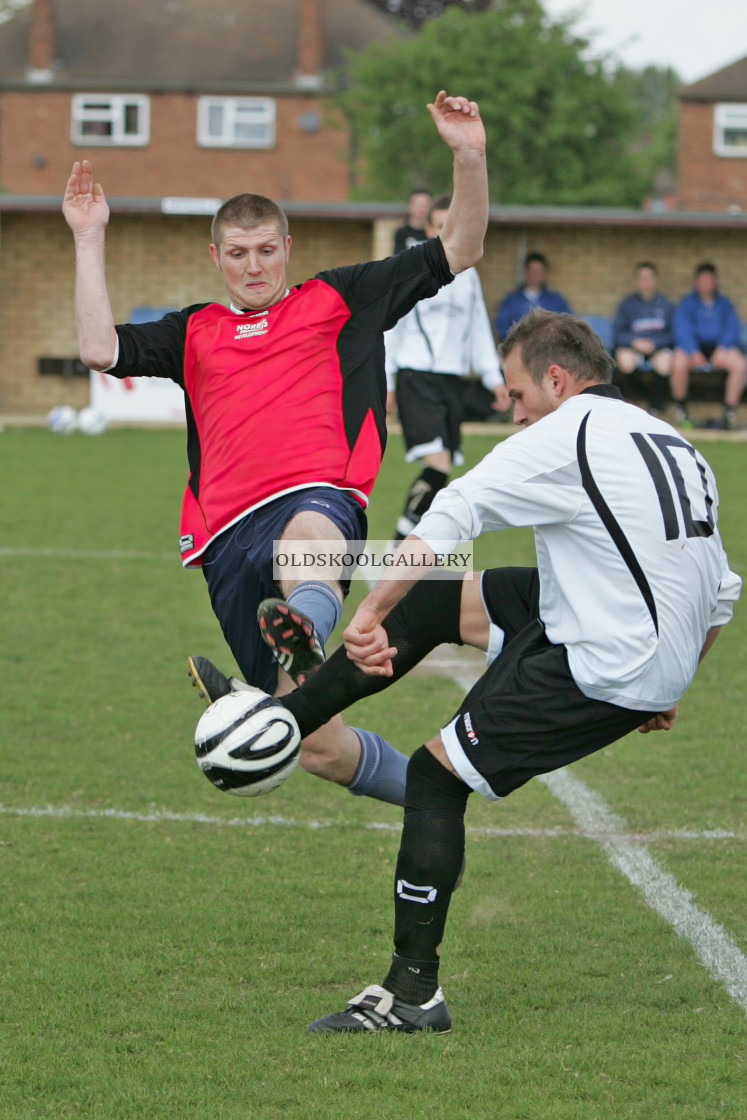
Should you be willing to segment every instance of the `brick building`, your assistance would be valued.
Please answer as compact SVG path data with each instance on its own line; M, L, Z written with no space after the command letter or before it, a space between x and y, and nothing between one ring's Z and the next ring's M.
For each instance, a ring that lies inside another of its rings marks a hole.
M747 212L747 56L699 81L680 90L680 111L678 165L678 206L683 209Z
M98 0L32 0L0 26L0 183L5 192L40 195L58 192L74 159L90 158L102 183L128 197L198 196L226 197L247 189L285 199L345 199L348 194L348 135L343 121L331 111L325 97L334 88L344 51L405 34L395 20L363 0L131 0L126 4L105 4Z

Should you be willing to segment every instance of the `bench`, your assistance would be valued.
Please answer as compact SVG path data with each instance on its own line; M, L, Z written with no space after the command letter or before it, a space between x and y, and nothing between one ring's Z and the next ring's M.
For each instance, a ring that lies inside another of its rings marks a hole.
M688 400L704 402L722 401L726 372L708 365L691 370L689 381ZM643 362L635 374L623 375L616 371L613 380L627 399L637 402L641 399L649 400L653 379L657 376L647 362ZM613 319L603 316L586 315L582 316L597 333L608 350L612 351ZM747 353L747 322L742 322L740 333L740 347Z

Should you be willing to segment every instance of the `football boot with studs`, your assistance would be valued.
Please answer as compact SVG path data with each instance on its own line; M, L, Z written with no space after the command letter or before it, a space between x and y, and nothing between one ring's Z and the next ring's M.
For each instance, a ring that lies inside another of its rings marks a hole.
M238 678L234 677L229 678L224 674L206 657L197 655L188 657L187 661L188 671L193 686L197 688L198 693L208 706L217 700L233 691L242 690L249 690L250 686Z
M439 987L433 997L422 1005L405 1003L383 987L375 984L369 986L349 1001L346 1010L325 1016L312 1022L307 1029L311 1032L396 1031L408 1033L429 1030L439 1033L448 1033L451 1029L451 1020L442 989Z
M284 599L268 598L260 603L257 616L261 634L281 668L299 685L325 662L325 656L323 648L316 635L313 622L308 616L292 607Z

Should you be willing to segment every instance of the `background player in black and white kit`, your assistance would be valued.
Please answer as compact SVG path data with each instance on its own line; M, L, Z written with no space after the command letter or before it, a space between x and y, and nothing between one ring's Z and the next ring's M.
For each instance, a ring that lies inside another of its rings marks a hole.
M500 367L489 318L477 269L471 268L460 273L451 284L440 289L435 295L420 301L385 334L388 412L394 410L394 395L406 449L405 461L422 463L422 471L408 488L403 511L396 525L395 540L402 540L412 531L440 489L446 485L452 465L462 465L461 434L463 378L471 372L479 375L484 386L494 394L495 406L505 412L510 404ZM430 207L425 229L428 237L439 237L452 199L446 194L435 199Z
M203 565L213 608L245 679L271 693L289 688L323 661L323 645L341 615L342 585L304 578L276 584L273 578L273 540L302 545L317 540L345 542L366 540L365 507L378 470L386 438L383 333L419 299L431 294L481 257L488 213L485 132L476 103L440 92L428 109L441 139L453 150L454 198L441 236L395 258L327 271L289 290L285 274L291 246L286 216L272 200L248 193L225 202L214 219L210 252L223 277L232 304L197 304L145 326L114 325L106 284L103 247L110 209L87 160L74 165L64 196L63 213L74 235L76 250L76 301L81 358L91 367L118 376L160 376L174 379L186 391L189 474L182 510L181 548L184 565ZM407 759L377 734L347 727L338 719L304 743L300 762L307 770L359 793L402 805ZM190 658L190 673L208 702L229 691L232 683L205 658Z
M401 581L393 567L364 600L345 633L345 646L300 689L281 700L305 732L362 695L372 694L400 677L440 642L469 643L488 652L488 669L441 731L413 754L408 770L403 833L396 871L394 957L382 985L372 985L350 1001L347 1009L315 1021L314 1031L449 1029L450 1019L438 981L440 948L450 899L463 862L465 805L473 789L492 800L504 797L533 777L573 762L634 730L670 729L676 717L678 702L722 625L730 621L742 581L730 570L717 528L718 495L714 476L706 460L670 425L625 402L611 383L612 359L589 325L573 316L539 310L514 325L502 346L504 375L514 404L514 420L526 428L496 447L473 469L444 489L398 553L417 565L432 541L460 543L487 531L522 526L534 527L537 569L502 568L464 582L419 580L426 568Z
M426 220L432 202L430 192L421 188L416 188L411 191L408 197L408 215L406 223L395 229L393 251L397 254L427 239L429 235L426 230Z

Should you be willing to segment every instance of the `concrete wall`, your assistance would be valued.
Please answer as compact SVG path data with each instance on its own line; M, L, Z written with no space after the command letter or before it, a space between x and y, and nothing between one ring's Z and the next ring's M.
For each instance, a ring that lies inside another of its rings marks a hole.
M71 357L78 354L74 307L74 255L72 237L61 215L50 213L4 213L0 222L0 413L44 413L57 403L68 403L78 408L88 403L88 380L37 375L38 357ZM134 306L180 306L224 298L223 282L209 255L210 221L204 217L112 216L107 239L107 273L115 321L127 321ZM370 222L315 222L295 220L292 229L294 244L289 272L291 285L330 265L354 263L371 257L372 227Z
M640 258L651 258L659 265L662 289L675 299L690 288L693 265L703 259L713 259L720 269L723 290L735 300L741 319L747 319L747 225L730 228L599 224L588 221L575 224L491 222L480 272L491 316L500 297L518 282L521 257L530 249L545 251L551 262L550 285L562 291L578 313L612 315L618 300L632 288L632 267ZM59 402L81 407L88 402L88 380L37 374L38 357L71 357L78 354L74 315L74 262L72 238L61 216L54 212L6 211L0 215L0 413L42 414ZM201 217L175 217L114 214L109 228L107 258L110 292L117 321L126 321L133 307L142 305L179 306L223 297L222 281L208 254L209 220ZM384 256L396 221L348 217L344 219L291 219L294 241L288 279L294 284L323 268Z

